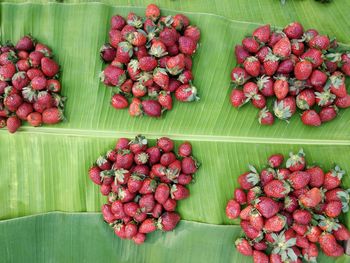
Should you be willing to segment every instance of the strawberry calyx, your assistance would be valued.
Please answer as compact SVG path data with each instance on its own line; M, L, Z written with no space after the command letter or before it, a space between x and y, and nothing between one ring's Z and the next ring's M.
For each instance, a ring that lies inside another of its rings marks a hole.
M345 173L345 171L341 169L337 164L334 168L334 169L331 170L331 176L336 177L340 180L342 179L342 178Z
M329 89L324 90L326 91L320 92L315 92L316 97L319 101L318 100L318 105L322 107L323 106L330 104L336 99L336 95L332 94Z
M271 253L274 254L278 254L281 256L281 260L284 262L288 260L289 259L292 261L296 261L298 257L297 256L292 248L292 247L296 245L296 238L291 238L287 240L286 239L284 233L286 232L284 231L279 234L273 233L271 235L274 241L273 246L274 244L274 248Z
M341 200L342 204L342 211L345 213L349 211L349 205L350 197L349 192L350 194L350 189L346 189L348 190L340 191L337 193L337 197Z
M286 163L286 167L288 168L297 164L301 164L304 163L304 158L305 154L303 150L304 149L300 149L298 153L296 154L295 154L292 152L291 151L289 155L290 157Z
M115 170L113 174L115 177L115 179L114 180L116 184L119 182L123 182L125 178L125 174L129 173L129 171L124 169L119 169Z
M133 144L137 144L142 147L142 146L147 145L148 142L145 136L141 135L138 135L134 138L136 139L131 140L129 143L129 145Z
M253 186L254 186L259 183L260 179L260 178L259 174L254 166L250 165L248 165L250 172L251 173L247 174L246 178L249 183Z
M283 101L277 102L279 101L275 101L273 109L275 116L280 119L286 121L291 118L292 114L291 109L290 111L290 106L285 106Z

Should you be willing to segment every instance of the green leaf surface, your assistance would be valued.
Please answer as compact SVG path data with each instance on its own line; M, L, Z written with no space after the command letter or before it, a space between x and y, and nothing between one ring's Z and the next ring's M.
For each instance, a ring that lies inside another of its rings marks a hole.
M91 213L50 213L46 214L15 219L0 221L0 240L4 241L0 247L1 258L2 262L33 262L38 263L45 262L113 262L128 263L143 262L147 263L174 262L181 262L185 263L194 262L216 263L221 262L252 262L251 257L245 257L235 252L233 242L240 234L240 228L236 226L219 226L186 221L181 221L175 231L164 233L158 231L147 236L147 242L141 246L135 245L132 241L122 240L115 236L112 230L103 220L99 214ZM348 257L344 256L333 260L337 263L349 262ZM329 258L322 255L317 259L319 263L329 262Z

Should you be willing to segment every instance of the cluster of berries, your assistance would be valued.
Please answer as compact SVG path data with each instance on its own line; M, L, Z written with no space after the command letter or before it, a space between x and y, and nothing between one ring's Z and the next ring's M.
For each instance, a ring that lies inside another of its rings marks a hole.
M196 51L200 37L200 31L196 26L191 26L188 17L182 14L178 14L174 16L161 16L159 8L155 4L151 4L146 7L145 18L141 18L134 13L129 13L126 20L118 15L111 17L111 28L109 32L109 42L101 48L100 54L103 61L109 64L101 74L101 80L106 86L118 87L116 93L112 96L111 103L115 109L129 108L129 114L134 117L144 114L151 117L160 117L165 110L171 110L173 106L173 99L171 94L174 93L176 99L182 102L189 102L198 100L196 88L191 84L193 79L192 70L192 56ZM132 97L131 104L128 100Z
M244 87L240 89L236 88L231 92L231 102L234 107L240 107L250 101L254 107L260 109L259 116L259 122L263 125L273 125L275 116L279 119L288 121L296 112L297 108L302 109L301 120L305 125L314 126L319 126L323 123L332 120L337 117L338 109L350 107L350 96L346 91L345 76L350 76L350 54L342 52L336 41L318 33L315 29L305 30L299 22L293 22L285 27L282 31L271 31L269 24L256 28L251 37L244 38L241 45L235 45L235 54L237 63L243 65L235 67L230 75L233 83L236 87ZM268 108L267 97L276 97L273 104L273 115Z
M14 47L10 42L2 46L0 44L0 128L7 126L9 132L14 133L21 125L21 121L26 121L33 127L39 126L43 123L48 124L54 124L60 122L63 118L63 105L65 98L60 96L61 85L58 79L59 66L52 58L52 50L43 44L35 42L31 36L23 36Z
M142 244L146 238L146 234L157 230L170 231L175 228L180 219L180 215L175 212L177 201L190 197L190 193L186 185L191 183L199 165L192 155L192 147L189 142L185 142L178 147L178 155L174 151L174 142L166 137L159 138L155 146L149 147L147 139L139 134L133 141L123 138L117 140L116 147L97 159L96 164L90 168L89 173L90 178L95 184L100 185L100 192L107 197L107 204L102 205L102 213L105 221L112 226L117 236L123 239L131 239L137 244Z
M345 251L340 243L350 239L350 232L338 219L342 212L348 211L350 189L346 190L341 187L341 180L344 173L338 166L326 173L318 166L306 167L305 155L302 150L296 154L290 153L290 157L286 162L286 167L281 169L284 159L282 154L274 154L268 158L269 168L263 169L260 173L251 165L249 171L239 176L238 181L241 187L234 190L234 199L228 201L226 209L226 214L229 219L234 219L240 217L242 229L246 237L237 239L235 243L237 249L242 255L253 256L255 262L264 262L279 263L286 262L301 263L303 259L309 262L316 262L319 250L317 242L321 249L327 256L336 257L343 255ZM271 251L269 257L266 251Z

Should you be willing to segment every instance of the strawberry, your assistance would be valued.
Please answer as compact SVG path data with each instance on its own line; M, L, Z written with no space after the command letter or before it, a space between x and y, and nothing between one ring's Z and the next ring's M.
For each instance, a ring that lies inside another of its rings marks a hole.
M254 39L256 38L251 37L247 37L242 40L242 45L244 48L246 50L251 53L255 53L254 54L258 52L260 47L259 43Z
M135 193L139 191L141 189L143 182L143 177L136 174L132 174L128 180L127 185L128 189L131 193Z
M318 242L320 236L322 232L320 228L317 226L310 226L307 231L306 236L309 241L314 243Z
M245 172L247 173L241 174L238 178L238 182L240 185L244 190L248 190L258 184L260 179L259 180L259 175L255 167L249 165L250 172Z
M272 181L274 178L275 174L276 174L274 170L270 168L265 169L261 170L260 175L260 177L261 185L264 186L268 183Z
M159 162L161 154L159 148L154 146L155 147L151 147L146 150L146 152L147 152L149 156L149 160L148 160L151 165L152 165Z
M145 178L147 179L144 179L142 186L139 191L140 194L149 194L155 192L157 186L157 182L156 181L149 178Z
M269 53L265 58L263 64L266 74L266 75L271 76L277 71L279 63L279 58L273 54L271 53Z
M310 61L312 64L314 69L317 68L322 65L323 61L323 55L321 51L317 49L309 48L305 53L301 55L301 59Z
M310 223L312 218L312 216L310 212L306 210L305 210L298 209L293 212L293 218L296 223L306 225Z
M303 249L307 249L309 247L309 243L308 239L304 236L298 235L296 235L296 246Z
M237 218L240 214L241 212L240 205L236 200L232 199L233 200L229 200L226 206L226 214L227 218L232 219L233 219Z
M157 5L153 4L150 4L146 7L145 16L153 21L157 21L160 16L160 10Z
M29 70L31 66L30 65L29 60L25 59L20 59L22 60L17 61L16 66L19 71L27 71Z
M316 69L316 70L313 71L310 77L310 82L312 86L317 87L323 87L327 80L328 76L322 71Z
M247 198L245 192L240 188L236 188L234 191L234 199L241 205L245 204L247 202Z
M238 238L235 242L235 244L237 251L243 255L248 256L252 256L253 254L253 250L248 240L243 238Z
M253 259L254 263L269 263L269 257L263 252L256 250L254 250L253 253Z
M36 77L45 77L44 73L40 70L38 69L32 68L30 69L26 72L29 79L31 80Z
M301 224L294 222L292 226L292 228L298 235L302 235L302 236L306 234L308 230L308 226L305 224Z
M42 71L47 77L51 78L55 76L59 71L59 67L57 63L53 60L49 58L45 57L44 56L41 60L41 69Z
M269 43L268 41L268 46L272 48L276 43L284 37L285 37L285 34L283 32L279 31L274 31L276 32L272 32L272 34L270 36Z
M253 247L254 247L255 250L264 251L268 248L267 243L263 241L258 242L254 243Z
M248 221L242 220L241 219L240 225L243 231L247 237L247 238L252 239L257 239L262 236L262 231L256 230Z
M147 89L142 83L138 82L134 82L132 88L132 95L135 97L139 98L144 97L147 93Z
M303 110L310 109L316 102L316 97L314 91L310 89L304 89L306 90L302 90L298 95L296 99L296 103L298 107L299 108Z
M161 106L158 101L152 100L146 100L142 101L142 108L145 114L151 117L160 117L162 112L160 111L162 110Z
M175 45L178 38L177 32L174 28L170 28L166 27L160 32L159 36L159 40L163 42L167 47ZM191 41L194 43L195 43L193 40ZM187 37L186 39L184 40L187 40ZM192 39L190 38L188 38L188 39Z
M57 107L53 107L45 110L44 111L42 114L42 119L43 123L48 124L55 124L63 120L64 119L63 112L59 109Z
M298 39L302 37L303 36L304 30L301 24L297 22L292 22L284 28L283 32L287 35L288 38L293 39Z
M138 229L138 227L134 224L136 223L130 222L127 224L126 223L125 230L125 237L128 239L130 239L134 237L138 232L137 233Z
M288 179L288 180L292 187L296 190L301 189L307 185L309 185L308 184L310 180L310 176L307 172L301 171L296 171L292 173L291 173Z
M278 232L282 230L285 227L286 223L286 217L282 215L278 214L277 214L266 220L264 227L264 231L269 232Z
M125 204L124 204L119 200L115 200L111 205L111 211L116 219L122 219L127 215L131 216L129 214L124 212L125 211L123 210L128 211L130 210L126 208L127 204L128 206L132 205L136 205L137 209L136 207L137 210L138 206L136 203L132 202Z
M141 233L137 233L132 239L133 240L135 244L140 245L144 243L146 239L146 235Z
M152 194L145 194L147 195L143 195L139 200L139 205L141 210L147 213L148 213L152 211L154 209L155 203L154 195Z
M273 85L274 92L277 98L280 100L284 99L288 94L289 89L289 85L287 79L283 77L281 77L277 79L276 80L274 83L274 87Z
M266 195L266 196L274 198L283 198L291 191L290 187L286 182L278 180L272 180L271 182L267 183L264 187L264 191Z
M112 97L111 102L112 106L116 109L123 109L128 107L129 105L128 101L123 95L119 94L114 94Z
M257 77L259 75L260 71L260 63L258 59L254 57L251 56L247 58L246 59L243 64L244 68L248 74L254 77Z
M160 164L162 164L164 166L168 166L172 163L176 161L176 156L173 152L169 152L167 153L163 153L160 160Z
M272 52L270 48L266 46L262 46L264 47L261 47L259 51L257 52L256 56L259 60L262 64L263 63L267 55L271 54ZM248 55L249 57L249 52Z
M139 233L141 233L145 234L153 232L157 230L156 221L152 218L148 218L144 220L139 227Z
M258 186L256 186L248 190L247 195L247 202L249 203L253 203L253 202L257 197L261 195L262 192L260 187Z
M284 200L284 210L290 213L292 213L299 207L298 200L296 197L292 196L286 196Z
M192 175L184 174L180 174L177 179L179 184L183 185L187 185L191 183L193 179Z
M110 86L119 86L124 83L124 82L126 78L125 71L115 66L109 65L104 70L100 75L101 80L105 85Z
M313 208L317 206L322 200L323 199L323 195L320 189L315 187L313 188L304 194L300 196L299 201L301 204L303 206L307 208Z
M273 46L273 54L282 58L286 58L290 56L291 52L291 44L288 38L285 37L281 39Z
M239 85L243 85L249 78L249 76L245 69L238 67L237 67L233 69L231 73L231 79L234 84Z
M271 32L269 23L268 25L261 26L254 30L253 33L253 37L255 37L258 41L263 43L267 43L270 37Z
M276 168L282 165L282 164L284 160L284 156L281 154L275 154L271 155L268 159L268 162L270 166L270 167L275 168Z
M297 55L295 56L300 56L304 53L305 47L304 43L299 40L293 39L291 42L291 48L292 54Z
M168 198L170 194L170 189L168 185L166 184L160 183L156 189L155 194L155 199L158 203L163 204L165 203Z
M330 121L337 117L338 110L336 106L330 106L322 108L319 114L320 118L322 123Z
M333 234L337 240L344 241L346 241L350 239L350 232L343 224L339 224L338 228L332 232L334 233Z
M103 184L102 183L100 175L101 170L100 169L98 166L92 166L91 168L90 166L89 172L89 176L90 178L95 184L99 185Z
M308 79L312 72L312 64L310 61L304 60L297 63L296 64L294 70L294 74L296 78L296 79L300 80L304 80Z
M181 36L179 39L179 49L181 52L182 53L186 55L191 55L195 53L197 46L197 44L192 38L184 36Z
M290 59L285 59L287 60L283 60L279 65L276 72L279 74L287 74L291 73L294 69L294 67L295 63Z
M319 167L318 166L314 166L312 167L307 169L306 171L309 175L310 173L310 180L309 185L312 187L318 187L318 188L322 186L324 181L324 174L323 170Z
M31 112L33 113L28 114L27 119L26 119L31 126L36 127L41 126L42 122L42 117L41 113L35 112Z
M321 124L321 119L319 115L316 111L312 110L305 110L301 116L302 123L309 126L320 126Z
M315 35L308 43L309 47L312 48L323 50L325 50L329 49L330 45L330 41L328 37L324 35Z
M156 202L154 209L152 211L152 216L155 218L159 218L163 212L163 206L161 204L157 203Z
M237 63L240 64L242 64L246 59L246 58L250 56L249 52L245 49L244 48L244 47L240 45L236 45L234 50Z
M127 33L125 37L125 38L128 42L134 46L138 47L143 46L146 44L147 40L146 33L142 30L139 29L139 30L132 32Z
M157 224L158 229L162 230L163 231L172 231L176 226L180 220L180 216L175 212L166 212L160 217L159 218Z
M192 38L195 42L198 42L200 38L200 30L195 26L189 25L187 26L186 27L186 28L184 32L184 36Z
M189 84L182 84L175 92L175 96L177 100L184 102L190 102L199 100L199 98L197 95L197 89L193 86Z
M273 216L278 213L279 209L279 206L277 202L272 199L268 197L260 197L256 199L255 208L260 212L260 214L266 218L269 218Z
M154 57L150 56L144 56L146 57L142 57L139 61L139 68L144 71L150 71L154 70L157 66L157 61Z
M335 103L336 106L340 108L346 108L350 107L350 96L348 93L347 95L341 98L336 98Z
M116 60L121 63L129 63L131 56L132 58L133 52L133 48L131 44L127 42L123 41L123 42L118 43L117 47Z
M259 77L261 78L258 78L256 83L258 87L260 92L266 97L269 97L274 95L273 86L274 86L274 82L271 77L262 75L264 76Z
M325 189L330 190L335 188L339 186L342 178L345 173L339 166L335 166L335 168L325 174L324 180L324 184L323 185Z
M116 29L111 29L109 32L109 43L112 48L116 49L118 48L118 44L122 42L123 40L123 36L121 31ZM105 45L101 48L100 53L100 55L103 55L103 58L106 62L106 57L107 59L107 61L113 60L116 56L116 50L114 50ZM105 53L106 47L108 51L106 52ZM106 56L107 54L108 56L108 57Z
M17 108L16 113L17 117L22 120L26 120L28 115L32 112L33 112L33 108L31 104L29 103L23 102L25 103L23 103Z
M32 67L36 68L40 66L41 62L41 60L44 56L45 55L41 52L38 51L34 51L29 54L29 63L30 63Z
M121 152L117 154L116 164L115 162L116 167L124 169L130 169L133 163L134 155L128 150L122 150Z
M259 109L261 109L265 107L266 105L266 101L265 97L262 94L258 93L260 94L253 95L251 98L251 99L253 106Z
M333 102L335 99L337 97L328 90L327 90L323 92L315 92L316 98L316 102L319 106L324 107L330 106Z
M331 201L327 203L326 204L324 210L325 214L329 217L334 218L338 217L342 211L342 203L339 201Z
M166 68L171 75L177 75L182 72L185 67L185 57L183 54L179 54L179 55L172 57L169 58L166 63Z
M111 206L106 204L104 204L101 209L104 220L108 223L113 223L115 220L115 218L111 210Z
M322 250L327 256L341 256L344 252L343 248L338 244L337 243L335 238L332 234L324 232L320 237L319 239L319 243Z
M346 96L347 94L345 83L345 77L341 72L337 71L331 75L329 79L330 81L329 85L330 87L330 91L338 97L342 98Z
M160 68L156 68L153 72L153 81L158 85L165 90L167 90L169 83L169 77L166 72L165 69Z
M23 100L21 96L15 93L14 94L6 95L5 94L4 105L9 111L14 112L16 111L23 102Z
M31 36L27 36L29 35L22 37L17 43L15 47L17 50L24 51L30 51L34 50L34 41Z
M171 188L171 198L175 200L180 200L188 198L190 194L188 189L182 185L178 184L174 184Z
M11 82L13 87L18 90L21 90L28 85L30 81L26 73L27 72L20 71L13 75ZM46 83L46 80L45 81Z
M272 113L265 107L259 111L259 114L258 119L260 124L263 125L273 125L274 121L274 118Z
M164 210L170 212L176 211L175 210L177 205L177 201L173 199L172 199L169 197L165 202L163 205Z
M16 72L16 68L14 64L10 63L7 64L2 66L0 66L0 81L10 81L12 79Z

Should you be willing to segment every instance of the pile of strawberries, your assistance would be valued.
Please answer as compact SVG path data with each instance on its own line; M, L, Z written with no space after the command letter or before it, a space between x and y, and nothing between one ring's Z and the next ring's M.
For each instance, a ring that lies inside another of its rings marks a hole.
M319 126L323 123L333 120L337 116L338 108L350 108L350 96L347 92L345 81L346 76L350 76L350 53L343 53L335 40L330 40L328 36L319 34L315 29L304 30L301 24L296 21L284 27L283 31L271 31L270 25L261 26L254 30L252 36L244 38L241 45L235 45L235 52L236 60L239 65L232 70L231 77L233 83L236 88L231 93L231 102L234 107L240 107L249 102L260 111L258 117L261 125L273 125L275 117L287 121L296 113L297 107L302 111L301 120L305 125L314 126ZM267 102L267 97L274 97L273 114L269 108Z
M318 254L317 242L321 249L327 256L336 257L343 255L345 251L340 243L350 239L350 232L343 224L339 223L338 218L342 212L348 211L350 189L346 190L341 187L341 180L344 173L338 166L326 173L318 166L306 167L305 155L302 150L296 154L290 153L290 157L286 162L286 166L282 168L284 157L280 154L274 154L268 158L269 168L264 169L259 173L253 166L249 166L250 171L243 174L238 177L240 188L235 189L233 199L228 202L226 209L226 214L229 219L234 219L240 217L241 221L240 225L246 237L237 239L235 243L237 249L242 255L253 256L255 262L264 262L279 263L286 262L301 263L303 259L309 262L316 262Z
M191 183L199 165L197 161L192 157L192 145L188 142L182 143L178 148L177 156L174 151L174 142L166 137L159 138L154 146L149 147L147 139L143 135L138 135L131 141L123 137L117 141L115 149L108 151L105 156L100 156L97 160L95 165L90 168L89 173L90 178L95 184L100 185L100 192L107 197L107 204L102 205L102 213L105 221L113 228L116 235L123 239L131 239L137 244L142 244L146 238L146 234L157 230L170 231L175 228L180 219L180 215L175 212L177 201L190 197L190 192L186 186Z
M111 17L111 28L109 32L109 43L104 44L100 51L100 55L104 62L109 64L101 74L101 80L106 86L117 87L116 92L112 97L111 104L116 109L129 108L130 116L139 116L145 114L151 117L160 117L165 110L171 110L173 106L172 93L175 93L175 98L182 102L191 102L199 99L197 95L197 90L192 84L193 77L192 72L192 56L196 51L200 37L200 30L195 26L190 25L189 18L182 14L178 14L174 16L161 16L159 7L151 3L146 10L144 19L133 13L129 13L126 20L118 15ZM128 99L132 97L130 105Z
M65 98L60 96L61 85L58 79L59 66L52 58L52 52L50 48L43 44L35 41L31 36L23 36L14 47L10 42L2 46L0 44L0 128L7 127L10 133L14 133L21 125L21 121L26 121L32 126L36 127L42 124L54 124L60 122L63 118L63 105Z

